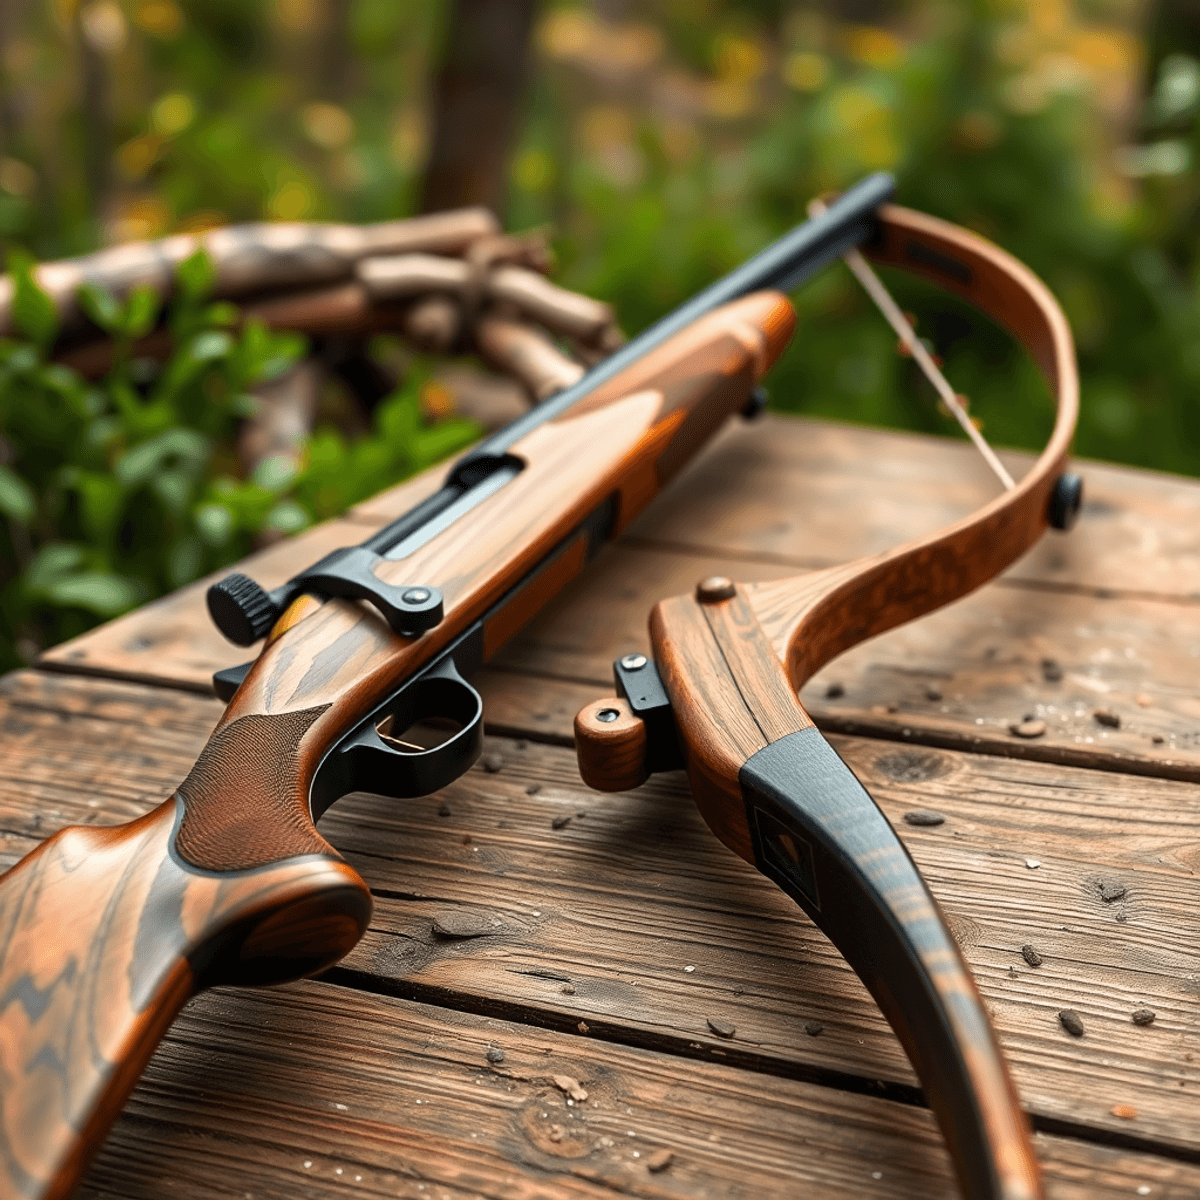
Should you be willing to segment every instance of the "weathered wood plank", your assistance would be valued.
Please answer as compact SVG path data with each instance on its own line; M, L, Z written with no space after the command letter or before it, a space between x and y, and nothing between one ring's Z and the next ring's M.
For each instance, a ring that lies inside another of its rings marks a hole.
M355 983L569 1030L583 1019L599 1037L785 1076L853 1077L908 1088L913 1078L893 1035L842 960L784 896L717 844L699 820L679 776L664 776L629 796L601 797L582 788L570 752L559 747L505 739L490 748L498 755L437 796L407 803L356 795L334 806L321 827L377 892L374 928L338 976ZM990 1007L1028 1108L1043 1118L1200 1154L1200 1106L1179 1102L1200 1090L1195 997L1200 970L1200 917L1193 900L1200 790L1179 783L853 739L836 743L898 827L946 910ZM127 819L161 799L183 775L221 710L217 702L174 690L35 672L7 676L0 687L0 824L14 857L64 823ZM431 928L439 914L464 910L479 915L481 936L447 940ZM1070 1007L1082 1014L1087 1034L1073 1040L1058 1026L1057 1011ZM936 808L947 820L937 828L904 825L904 811ZM736 1025L734 1039L716 1039L706 1025L709 1017ZM1151 1027L1134 1027L1130 1014L1144 1005L1158 1013ZM1021 958L1023 944L1034 945L1045 961L1035 969ZM1135 1120L1112 1115L1118 1104L1133 1105ZM809 1020L824 1025L818 1037L803 1032Z
M780 1197L802 1195L893 1200L919 1195L949 1200L956 1195L944 1151L927 1110L791 1080L766 1078L744 1071L399 1001L318 983L303 983L262 993L227 991L190 1004L153 1061L81 1190L84 1197L319 1197L347 1195L560 1200L628 1194L646 1197ZM1042 1134L1036 1141L1052 1200L1194 1194L1200 1187L1200 1167ZM587 1098L571 1102L554 1076L577 1080ZM664 1170L648 1167L662 1150L673 1156ZM503 1062L489 1063L488 1051L503 1050Z
M854 648L816 675L801 692L801 699L823 729L868 734L952 747L1192 779L1200 778L1200 707L1195 696L1200 660L1200 606L1150 598L1054 592L1006 579L913 623ZM625 543L606 548L584 577L566 590L498 655L495 667L576 682L594 682L598 688L587 701L612 692L611 660L634 651L648 652L647 620L658 599L690 592L698 579L728 570L728 560L683 550ZM774 579L791 573L789 568L747 561L737 564L744 580ZM1010 728L1028 715L1046 722L1046 732L1031 741L1014 736ZM1119 728L1099 724L1096 711L1115 714ZM512 719L494 712L492 718L508 729ZM570 733L569 721L554 733Z
M1200 779L1200 715L1194 684L1200 646L1200 536L1196 531L1200 484L1089 463L1086 469L1093 498L1071 536L1050 535L998 585L850 652L812 680L801 696L823 728L946 746ZM646 619L656 600L691 589L696 579L720 568L749 582L886 548L918 531L946 524L984 499L991 484L967 447L952 442L775 417L762 425L734 427L550 608L504 651L498 666L609 686L611 659L646 645ZM203 607L204 581L46 653L45 664L207 690L212 671L244 660L245 651L227 644L211 626ZM334 546L356 540L436 487L442 467L356 508L347 521L331 523L251 559L246 569L271 587ZM1035 741L1017 740L1008 730L1028 714L1046 721L1047 732ZM1120 728L1097 725L1097 709L1116 714ZM497 725L512 729L509 715L492 714ZM569 720L554 725L556 737L570 728Z
M941 528L994 497L997 485L980 458L965 442L794 417L767 415L759 423L735 424L631 527L630 536L713 554L811 569L881 552L915 536ZM1039 586L1200 599L1200 482L1086 460L1076 466L1085 479L1085 506L1079 525L1067 536L1051 532L1010 574ZM1005 452L1002 457L1018 477L1032 461L1032 456Z

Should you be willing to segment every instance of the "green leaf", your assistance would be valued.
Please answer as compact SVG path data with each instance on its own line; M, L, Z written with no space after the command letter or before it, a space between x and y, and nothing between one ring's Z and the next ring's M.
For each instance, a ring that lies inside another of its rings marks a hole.
M36 281L33 272L34 262L29 256L12 251L9 256L9 268L14 280L15 287L12 305L12 315L15 326L21 334L44 350L54 341L59 325L59 318L54 302Z
M187 347L187 356L195 362L207 362L228 356L234 348L235 343L228 333L221 331L207 331L197 335Z
M289 454L275 454L262 459L255 467L251 477L254 483L268 491L277 493L285 489L296 477L299 471L299 467L294 457Z
M76 297L85 314L104 331L114 336L120 335L122 325L122 314L121 307L111 291L94 281L89 281L82 284L77 290Z
M126 300L121 320L124 334L133 340L144 336L155 326L161 306L161 300L156 289L148 285L139 285L133 289Z
M114 616L135 606L141 597L141 589L134 581L114 574L102 572L81 572L56 577L46 590L46 597L59 605L84 608L100 616Z
M177 515L182 513L193 497L194 480L193 473L176 468L160 471L151 482L151 487L169 511Z
M115 475L129 488L146 482L171 462L197 470L208 457L210 441L196 430L179 427L171 429L132 448L118 459L114 467Z
M197 537L185 537L180 539L171 547L167 557L167 574L170 585L174 588L181 587L197 578L202 569L203 559L203 546Z
M36 513L36 498L31 488L18 474L9 467L0 465L0 511L11 520L27 524Z
M29 589L36 592L44 592L58 576L70 571L83 560L83 549L74 544L51 542L43 546L36 554L24 573L24 582Z
M240 310L237 305L226 301L218 301L206 307L203 312L203 319L205 323L216 326L233 326L237 324L240 317Z
M194 302L199 300L211 292L215 276L215 269L210 258L203 249L199 249L178 265L176 272L176 280L180 291L185 298Z
M207 502L197 506L193 513L194 522L201 538L211 546L223 546L229 539L233 531L234 523L233 514L227 506L213 502Z
M119 482L111 474L94 471L75 470L70 484L80 497L80 517L91 543L107 543L114 537L123 509L124 491Z
M307 527L311 522L309 515L299 504L290 500L285 500L273 508L267 516L266 521L266 526L273 531L287 535L293 534Z

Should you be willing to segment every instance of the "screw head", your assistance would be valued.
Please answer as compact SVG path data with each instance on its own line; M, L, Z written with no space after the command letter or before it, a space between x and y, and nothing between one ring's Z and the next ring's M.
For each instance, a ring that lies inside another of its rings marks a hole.
M614 722L619 718L620 714L618 710L613 708L606 708L599 710L596 714L596 719L604 723L610 723Z
M408 588L403 594L401 598L403 602L410 604L425 604L430 598L430 591L426 588L420 587Z
M647 657L639 653L623 656L620 661L620 666L624 669L630 671L635 671L640 670L646 666L648 661Z
M698 601L703 604L711 604L730 599L736 594L736 585L727 577L716 575L701 580L697 585L695 594Z

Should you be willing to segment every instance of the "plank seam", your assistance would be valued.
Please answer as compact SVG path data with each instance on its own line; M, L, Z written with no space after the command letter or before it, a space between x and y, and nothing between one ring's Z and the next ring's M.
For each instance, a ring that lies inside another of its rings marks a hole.
M806 571L824 569L842 565L844 560L806 557L709 545L701 543L692 544L625 534L616 544L644 551L671 553L681 557L726 559L730 561L795 568ZM1200 606L1200 593L1175 594L1139 589L1116 588L1001 575L988 582L987 586L999 586L1025 591L1038 591L1054 594L1078 596L1104 600L1130 599L1192 607Z
M313 979L316 983L403 1000L461 1013L502 1020L530 1028L545 1029L575 1037L584 1037L632 1049L713 1063L758 1075L765 1075L928 1110L922 1090L914 1085L885 1081L831 1068L759 1057L724 1045L719 1060L713 1058L710 1047L692 1051L688 1039L640 1031L601 1020L588 1020L586 1034L579 1031L575 1015L461 993L449 988L398 980L385 980L345 966L336 966ZM1200 1147L1188 1147L1157 1141L1149 1137L1025 1110L1034 1131L1080 1142L1101 1145L1147 1154L1174 1162L1200 1163Z

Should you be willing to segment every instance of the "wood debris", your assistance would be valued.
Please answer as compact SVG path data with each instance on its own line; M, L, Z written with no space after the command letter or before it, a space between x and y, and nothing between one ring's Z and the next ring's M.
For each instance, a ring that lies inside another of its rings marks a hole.
M588 1092L583 1088L578 1080L571 1076L558 1074L551 1076L555 1086L571 1099L577 1102L585 1102L588 1097Z
M651 1153L646 1161L647 1170L652 1173L660 1173L669 1168L674 1160L674 1151L664 1148Z
M931 810L912 810L903 815L904 821L909 825L921 827L934 827L942 825L945 821L944 814Z

